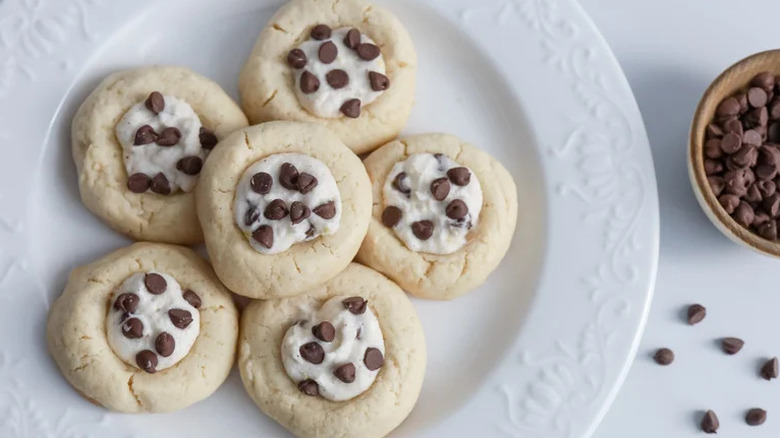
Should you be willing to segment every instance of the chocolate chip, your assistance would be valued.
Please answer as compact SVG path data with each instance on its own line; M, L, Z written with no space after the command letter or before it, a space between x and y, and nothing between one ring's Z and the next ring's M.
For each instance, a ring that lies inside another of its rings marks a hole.
M154 374L156 371L156 367L158 364L158 358L156 354L150 350L143 350L136 355L136 363L141 369L150 374Z
M346 71L339 69L335 69L330 71L326 74L326 82L334 89L339 89L345 87L349 82L349 77Z
M142 125L136 132L133 145L134 144L135 146L148 144L154 142L158 139L158 135L150 125Z
M340 108L340 111L347 117L352 118L356 118L360 116L361 108L361 100L353 98L345 101Z
M392 183L392 187L404 194L409 195L411 190L408 184L408 175L404 172L399 172L395 177Z
M747 99L750 105L755 108L766 106L767 102L767 93L764 89L757 87L753 87L748 90L747 95Z
M306 234L306 238L309 239L313 238L316 232L316 228L310 223L310 227L307 231Z
M723 178L718 176L708 176L707 179L710 187L713 193L716 197L719 196L725 187L725 182Z
M186 289L183 293L183 298L191 305L196 309L200 308L202 303L199 295L190 289Z
M195 175L199 174L202 169L203 164L203 160L198 156L189 156L181 158L176 165L176 169L187 175Z
M754 218L754 211L752 207L746 202L742 201L735 210L733 216L736 221L741 225L746 228L750 226L753 222Z
M749 110L750 108L747 93L739 93L734 96L737 100L740 105L740 109L739 114L743 114Z
M657 350L653 357L656 362L660 365L666 366L672 363L674 359L674 355L673 351L667 348L662 348Z
M742 144L742 140L738 133L730 132L725 134L721 142L721 148L725 154L732 154L736 152L741 148Z
M367 43L360 43L357 48L357 53L360 58L367 61L373 60L379 56L381 51L379 47L373 44Z
M162 146L172 146L176 145L179 141L181 137L181 133L179 129L175 127L167 127L160 133L158 137L155 141L157 145Z
M344 45L350 49L355 50L360 43L361 39L361 35L359 30L353 28L348 31L343 41Z
M361 297L357 296L352 296L341 301L343 305L350 313L358 315L359 314L363 314L366 310L367 305L367 301Z
M167 195L171 193L170 184L166 176L162 173L158 173L151 181L150 188L152 192L163 195Z
M273 228L267 225L260 225L252 234L253 239L259 243L266 248L270 249L273 245L274 241Z
M383 355L380 350L370 347L366 349L363 360L365 365L370 371L374 371L380 368L384 365L384 359Z
M244 222L246 226L250 226L258 220L260 216L260 212L258 208L252 208L248 209L245 215Z
M172 335L166 332L161 332L157 337L155 341L155 348L157 352L160 356L165 357L169 357L173 352L175 348L175 340Z
M302 194L306 194L316 188L318 184L317 178L310 174L303 172L299 174L296 182L297 190Z
M314 336L322 341L327 342L332 342L335 338L335 328L329 321L324 321L312 327L312 332Z
M748 169L739 169L735 170L729 170L724 173L724 179L726 183L726 192L732 194L739 196L743 196L747 193L747 189L753 182L751 179L752 172L748 174Z
M121 293L117 298L114 303L113 308L116 310L131 314L134 313L137 308L139 302L139 298L136 294L132 293Z
M309 396L318 396L319 394L318 386L317 382L311 379L307 379L298 383L297 387L298 387L299 391Z
M316 342L310 342L303 345L299 348L299 352L302 358L308 362L315 364L319 364L323 362L325 353L322 347Z
M412 223L411 227L414 235L421 240L426 240L430 238L433 234L434 226L433 222L427 220L423 220Z
M765 212L775 219L780 213L780 193L774 193L763 200L761 204Z
M308 94L316 92L319 89L320 83L319 79L314 75L308 71L304 71L301 75L299 85L301 90L304 94Z
M328 202L320 205L314 208L313 212L319 216L325 219L331 219L335 216L336 212L336 207L333 201Z
M285 188L289 190L296 191L298 190L297 182L299 175L297 168L289 162L286 162L281 165L279 175L279 181L281 185Z
M766 362L762 367L760 371L760 376L766 380L770 380L774 379L778 377L778 358L774 357Z
M470 181L471 173L467 168L463 167L457 167L448 170L447 175L451 182L456 185L460 186L464 186L468 185Z
M130 318L123 322L121 328L122 333L126 338L133 339L137 339L143 337L143 324L141 320L137 318Z
M288 52L287 59L288 64L295 69L299 69L304 67L307 63L307 59L305 53L300 49L296 48Z
M758 226L757 229L758 234L765 239L773 241L777 239L777 225L774 220L770 220Z
M250 179L250 186L254 192L259 194L264 195L269 193L272 187L273 183L273 179L271 175L267 173L263 172L258 172L253 175Z
M311 29L310 35L312 39L319 40L323 40L327 39L331 37L331 29L329 26L322 24L318 24Z
M711 123L707 126L706 131L706 138L718 138L723 137L724 133L720 126L717 125L713 123Z
M738 338L732 337L727 337L722 339L722 347L725 353L729 355L735 355L741 350L744 345L744 341Z
M754 408L749 410L746 414L745 419L746 423L751 426L755 426L762 425L766 421L767 413L765 410L758 408Z
M441 201L445 199L448 195L450 191L450 185L448 179L443 177L436 179L432 182L430 187L430 191L435 200Z
M707 410L701 422L701 428L705 433L712 434L717 433L719 426L719 421L715 413L711 410Z
M721 147L721 138L711 138L706 141L704 147L704 153L707 158L716 159L721 158L723 154Z
M744 144L740 150L731 157L734 163L741 167L752 167L756 165L758 157L758 148L754 146L748 144Z
M346 363L336 368L333 373L338 379L345 383L350 383L354 382L355 378L355 374L356 370L354 365L351 363Z
M321 62L325 64L329 64L333 62L336 58L338 54L338 48L334 43L330 41L326 41L319 46L318 52L318 56Z
M158 295L166 292L167 288L167 282L164 277L158 274L154 273L146 273L144 279L144 283L148 291L154 295Z
M390 82L388 77L380 73L373 71L369 71L368 75L370 84L373 91L383 91L389 88Z
M761 136L758 131L752 129L744 132L742 140L743 144L751 145L755 146L759 146L762 144L762 140Z
M382 216L382 222L387 228L392 228L399 223L403 216L402 210L397 207L393 206L389 206L384 209Z
M218 139L215 134L211 131L204 127L201 127L199 131L199 141L202 148L207 150L211 150L215 147L218 142Z
M165 106L164 96L158 91L153 91L148 97L145 102L145 107L156 114L156 115L163 111Z
M189 311L182 309L170 309L168 312L171 321L174 326L181 329L185 329L192 321L192 315Z
M733 213L736 208L739 204L740 200L738 196L730 194L724 194L718 197L719 202L726 212L729 214Z
M134 193L142 193L149 189L151 185L151 180L148 175L141 173L135 173L128 178L127 185L128 190Z
M776 185L774 181L770 180L763 180L755 182L756 187L757 186L762 198L762 199L773 195L776 191Z
M311 211L307 205L303 203L298 201L294 201L291 205L290 210L290 216L292 224L297 224L310 217Z
M705 175L710 175L719 173L723 171L723 163L720 161L708 159L705 159L704 164Z
M264 217L270 220L280 220L288 215L288 211L286 207L285 202L281 199L275 199L267 205L264 211Z
M688 307L687 314L688 325L695 325L702 321L706 316L706 308L699 304L694 304Z
M771 73L767 72L762 72L757 75L751 80L750 85L752 86L759 87L768 92L774 88L775 84L775 77Z
M771 219L769 215L764 212L760 210L759 210L755 212L753 223L752 225L757 229L758 227L759 226L765 223Z
M780 142L780 122L775 122L770 124L767 133L766 140L773 142ZM777 106L780 108L780 105Z
M445 212L448 218L458 220L464 218L468 213L468 208L464 201L459 199L455 199L448 204L446 208Z
M729 97L721 102L718 106L716 111L717 116L722 117L731 116L735 116L739 113L740 109L740 105L737 99L733 97Z
M753 127L760 125L767 125L768 121L768 111L766 107L759 107L761 108L756 108L747 113L744 119L746 125Z

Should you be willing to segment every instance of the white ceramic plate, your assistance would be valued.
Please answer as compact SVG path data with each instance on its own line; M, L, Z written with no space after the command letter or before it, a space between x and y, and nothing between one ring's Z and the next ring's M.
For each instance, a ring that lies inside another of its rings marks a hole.
M389 0L381 2L398 14L411 33L419 50L418 101L405 132L451 131L496 155L516 178L520 200L518 227L506 260L481 289L453 302L415 301L426 332L430 356L425 384L418 405L395 436L463 436L582 437L590 434L617 391L635 351L644 323L655 278L658 244L658 207L652 162L641 118L627 82L608 48L578 5L573 0ZM235 97L237 75L259 31L279 4L279 0L131 0L0 0L0 334L0 437L166 436L287 436L285 431L254 408L235 372L213 397L175 414L119 416L88 404L69 387L47 355L43 335L49 303L60 293L69 270L127 243L85 210L79 201L69 142L69 122L79 103L104 75L116 69L152 63L183 64L217 80Z

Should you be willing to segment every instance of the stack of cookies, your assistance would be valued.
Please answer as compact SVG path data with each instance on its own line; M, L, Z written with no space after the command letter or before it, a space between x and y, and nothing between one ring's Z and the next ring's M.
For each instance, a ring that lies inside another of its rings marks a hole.
M83 203L115 230L139 242L73 271L62 295L51 308L47 334L50 352L68 381L88 400L118 412L170 412L207 398L220 386L237 360L245 389L262 411L299 437L378 437L390 433L412 411L422 386L427 358L422 327L408 295L435 300L453 299L481 285L507 252L517 216L516 188L508 171L490 155L450 134L428 134L396 139L412 111L417 57L409 34L391 13L361 0L293 0L282 6L263 30L239 78L240 107L217 84L185 68L166 66L143 67L114 73L104 80L83 103L73 120L72 145ZM205 242L210 264L186 246ZM253 299L239 313L234 295Z

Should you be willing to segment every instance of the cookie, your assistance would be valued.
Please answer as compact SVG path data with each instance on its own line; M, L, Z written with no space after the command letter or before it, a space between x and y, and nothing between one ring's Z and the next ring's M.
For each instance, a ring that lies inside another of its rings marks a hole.
M291 120L321 123L337 134L341 140L357 154L368 152L396 137L408 119L414 100L416 64L416 53L408 32L390 12L361 0L292 0L279 9L262 32L240 75L239 84L242 106L253 123L275 120Z
M517 214L516 187L510 174L500 163L486 153L449 134L424 134L394 141L383 146L367 157L364 162L372 183L374 206L368 233L356 259L388 276L411 294L427 299L453 299L479 286L498 265L508 249L514 232Z
M320 124L277 121L253 126L236 132L220 143L204 166L197 190L197 209L210 259L218 276L229 289L238 294L253 298L274 298L297 295L326 281L342 271L353 259L368 228L372 203L370 181L358 157L333 134Z
M341 273L323 285L296 297L270 301L256 301L249 305L242 314L238 364L242 380L248 393L262 411L299 437L334 436L364 438L385 436L401 423L416 403L423 381L426 364L426 348L422 328L411 302L399 287L375 271L353 262Z
M68 382L89 401L113 411L129 413L146 412L169 412L184 408L211 395L227 377L233 364L238 333L238 314L229 294L216 277L209 265L190 249L165 244L137 243L107 255L88 265L77 268L70 274L65 290L50 308L47 330L47 340L50 353Z
M216 83L182 67L152 66L121 71L110 75L93 91L80 107L72 122L72 151L77 170L82 201L90 210L115 230L134 239L172 243L191 244L203 241L195 210L193 190L204 162L218 141L237 129L247 126L248 122L240 109Z

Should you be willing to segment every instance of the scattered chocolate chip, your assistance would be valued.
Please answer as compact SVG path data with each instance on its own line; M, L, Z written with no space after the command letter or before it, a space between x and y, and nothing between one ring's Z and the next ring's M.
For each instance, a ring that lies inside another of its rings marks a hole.
M435 200L441 201L445 199L448 195L450 191L450 184L447 178L442 178L435 179L432 183L430 187L430 191Z
M303 345L299 348L299 352L302 358L308 362L315 364L319 364L323 362L325 353L322 347L316 342L310 342Z
M183 298L192 306L197 309L201 307L202 302L198 294L190 289L186 289L183 293Z
M327 342L332 342L335 338L335 328L329 321L324 321L312 327L312 332L314 336L322 341Z
M746 423L751 426L756 426L761 425L765 422L767 417L767 413L765 410L758 408L754 408L749 410L746 414L745 419Z
M451 182L456 185L460 186L464 186L468 185L470 181L471 173L468 168L462 167L457 167L448 170L447 175Z
M144 326L141 320L137 318L132 318L125 320L122 324L121 329L122 333L126 338L133 339L137 339L143 337L143 330Z
M253 224L258 220L260 216L260 212L258 208L252 208L248 209L245 215L244 222L246 226L249 226Z
M326 82L334 89L339 89L345 87L349 82L349 77L346 71L339 69L335 69L330 71L326 74Z
M142 125L136 132L133 144L136 146L143 145L155 142L158 138L158 135L150 125Z
M271 175L264 172L260 172L253 175L250 179L250 186L254 192L259 194L264 195L269 193L272 187L273 183L273 179Z
M299 174L296 182L297 190L302 194L306 194L316 188L318 184L317 178L310 174L303 172Z
M323 40L327 39L331 37L331 29L329 26L322 24L318 24L311 29L310 35L312 39L319 40Z
M175 348L175 341L172 335L166 332L161 332L157 337L155 341L155 348L158 354L163 357L169 357L173 352Z
M292 224L297 224L310 217L311 211L307 205L303 203L298 201L294 201L291 205L290 210L290 216Z
M446 208L445 212L448 218L458 220L464 218L468 213L468 208L464 201L459 199L455 199L448 204Z
M707 410L701 422L701 428L705 433L712 434L717 433L719 426L719 421L715 413L711 410Z
M380 368L384 365L384 359L383 355L380 350L370 347L366 349L364 356L364 364L370 371L374 371Z
M739 113L740 109L740 105L737 99L733 97L728 98L723 100L718 106L716 110L716 114L720 117L735 116Z
M342 299L342 303L347 310L351 313L356 315L364 313L367 307L367 301L361 297L357 296Z
M124 313L133 314L137 308L139 302L139 298L136 294L132 293L121 293L117 298L114 303L113 308Z
M393 206L389 206L384 209L382 216L382 222L387 228L392 228L399 223L402 218L403 214L402 210L397 207Z
M307 63L307 59L305 53L300 49L296 48L288 52L287 59L288 64L293 68L298 69L303 68Z
M321 62L325 64L329 64L333 62L336 58L338 54L338 50L336 45L330 41L326 41L319 46L318 52L318 56Z
M275 199L267 205L264 211L264 217L270 220L280 220L287 216L289 212L286 207L285 202L281 199Z
M706 308L699 304L694 304L688 307L687 313L688 323L690 325L695 325L702 321L706 316Z
M158 295L166 292L167 288L167 282L164 277L158 274L154 273L146 273L144 279L144 283L148 291L154 295Z
M318 386L317 382L311 379L307 379L298 383L298 387L299 391L309 396L318 396L319 394Z
M161 132L155 141L156 144L160 146L172 146L176 145L179 141L181 137L181 133L179 129L175 127L167 127Z
M151 185L151 180L148 175L141 173L136 173L128 177L127 186L128 190L134 193L142 193L149 189Z
M354 365L351 363L346 363L336 368L333 373L338 379L345 383L350 383L354 382L355 378L355 374L356 370Z
M765 106L767 103L767 93L764 89L757 87L753 87L748 90L747 94L747 98L748 102L752 107L757 108Z
M136 363L141 369L150 374L154 374L156 371L156 367L158 364L158 358L156 354L150 350L143 350L136 355Z
M360 116L361 108L361 100L353 98L345 101L340 108L340 111L347 117L352 118L356 118Z
M427 220L423 220L412 223L411 227L414 235L419 239L424 241L428 239L432 236L434 228L433 222Z
M348 31L343 41L345 46L353 50L357 48L360 43L361 39L361 35L359 30L353 28Z
M281 185L285 188L289 190L296 191L298 190L297 181L299 176L299 172L295 166L288 162L286 162L281 165L279 175L279 181Z
M411 191L408 182L408 175L404 172L399 172L395 177L392 183L392 187L404 194L409 195Z
M171 321L174 326L181 329L185 329L192 321L192 315L189 311L182 309L170 309L168 312Z
M762 367L760 371L760 376L766 380L770 380L774 379L778 377L778 358L774 357L766 362Z
M331 219L335 216L336 212L336 207L333 201L328 202L320 205L314 208L313 212L319 216L325 219Z
M270 249L273 245L274 240L273 231L272 227L265 225L260 225L252 234L253 239L259 243L266 248Z
M304 94L308 94L316 92L319 89L320 83L319 79L313 74L308 71L304 71L301 75L299 85L301 90Z
M205 127L201 127L199 131L199 141L202 148L207 150L211 150L215 147L218 142L218 139L214 133Z
M672 363L674 359L674 355L673 351L668 348L662 348L657 350L653 357L656 362L660 365L666 366Z
M383 91L389 88L390 82L388 77L380 73L373 71L369 71L368 75L370 84L373 91Z
M169 181L166 176L162 173L158 173L151 181L150 188L152 192L163 195L167 195L171 193L171 189Z
M729 355L735 355L741 350L744 345L744 341L738 338L732 337L727 337L722 339L722 347L725 353Z
M203 160L198 156L189 156L181 158L176 165L176 169L187 175L195 175L199 174L202 169L203 164Z
M381 51L379 47L373 44L367 43L360 43L357 48L357 53L360 58L367 61L373 60L379 56Z
M145 102L145 106L156 115L163 111L165 104L164 98L162 94L157 91L153 91L148 97Z

